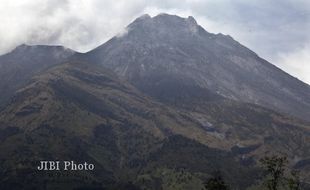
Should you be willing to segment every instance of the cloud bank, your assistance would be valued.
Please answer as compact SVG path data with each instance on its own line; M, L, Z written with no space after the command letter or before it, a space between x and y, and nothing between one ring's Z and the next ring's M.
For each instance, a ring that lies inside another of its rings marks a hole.
M62 45L83 52L90 50L106 41L113 36L123 32L124 27L137 17L145 13L153 16L163 12L187 17L191 14L208 32L229 34L238 41L256 52L262 57L270 61L287 72L310 84L310 60L309 56L310 48L310 0L254 0L250 1L242 0L186 0L182 1L174 0L123 0L117 1L109 0L11 0L0 3L0 54L4 54L22 43L37 44Z

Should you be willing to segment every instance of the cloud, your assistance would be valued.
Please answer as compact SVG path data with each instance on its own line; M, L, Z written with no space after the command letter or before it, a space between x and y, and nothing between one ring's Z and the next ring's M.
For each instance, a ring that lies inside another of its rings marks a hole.
M267 60L272 61L281 68L303 80L310 72L307 62L307 55L304 61L293 62L294 55L304 52L305 47L309 47L310 19L310 0L254 0L250 1L242 0L185 0L181 2L177 0L122 0L118 1L110 0L12 0L1 2L0 11L0 54L7 52L16 46L23 43L38 44L64 45L75 50L85 52L103 43L113 36L126 33L124 27L137 17L145 13L153 15L164 12L175 14L185 17L192 15L208 32L229 34ZM304 72L296 72L295 67L299 67Z
M88 51L106 40L116 34L137 16L140 15L143 9L143 1L137 0L126 1L98 0L25 0L21 1L17 0L10 0L0 5L0 23L4 26L0 30L0 53L6 52L18 45L22 43L39 44L61 44L80 51Z
M292 75L309 84L310 84L310 53L309 55L310 50L310 46L307 46L291 53L281 53L279 54L274 62L276 63L285 71L292 74Z

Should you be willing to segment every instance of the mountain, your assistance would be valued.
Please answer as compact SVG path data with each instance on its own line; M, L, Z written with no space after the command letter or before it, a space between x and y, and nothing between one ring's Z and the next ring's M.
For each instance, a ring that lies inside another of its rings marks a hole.
M148 189L153 190L186 189L204 189L204 182L211 177L213 172L220 171L223 178L233 189L248 189L262 179L263 174L258 166L258 160L267 155L286 154L291 168L299 169L304 183L308 183L310 178L310 121L298 119L309 117L309 86L288 75L264 60L228 36L207 33L192 17L185 18L164 14L151 18L148 14L138 18L127 27L127 33L113 38L101 46L87 53L77 53L60 46L20 46L8 54L0 56L0 74L2 89L9 89L9 93L1 97L3 104L0 114L0 189ZM95 164L95 171L40 171L36 170L39 160L73 160L78 163L86 162Z
M193 100L204 102L224 97L230 99L259 105L308 120L310 115L310 86L289 75L260 57L256 54L236 41L232 37L221 34L210 34L198 25L193 17L183 18L173 15L161 14L154 17L147 15L138 18L126 28L127 32L121 36L117 36L83 56L87 60L102 64L133 83L140 90L158 99L175 105L182 104L190 99L190 106Z
M0 56L0 89L1 93L0 102L0 108L4 106L14 93L17 90L24 85L30 80L32 76L54 65L56 65L62 62L74 54L74 51L64 47L60 46L42 46L44 45L32 46L23 44L19 46L12 51L4 55Z

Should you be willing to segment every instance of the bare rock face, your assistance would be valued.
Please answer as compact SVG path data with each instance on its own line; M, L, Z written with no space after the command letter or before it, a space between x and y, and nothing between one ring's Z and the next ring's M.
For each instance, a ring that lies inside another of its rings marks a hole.
M103 65L113 70L119 75L131 81L136 87L152 96L164 101L168 101L177 104L177 100L185 101L189 98L208 101L223 97L234 100L256 104L305 119L310 117L310 86L293 77L261 58L256 54L236 41L232 37L221 34L212 34L207 32L197 23L193 17L183 18L173 15L161 14L154 17L143 15L127 26L127 34L113 38L106 43L83 56L84 58Z

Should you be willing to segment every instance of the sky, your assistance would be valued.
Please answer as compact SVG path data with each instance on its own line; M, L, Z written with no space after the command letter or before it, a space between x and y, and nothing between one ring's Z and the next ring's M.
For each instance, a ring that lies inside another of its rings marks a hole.
M310 0L304 0L185 0L181 1L175 0L62 0L0 0L0 54L7 53L20 44L37 44L62 45L81 52L86 52L100 45L112 37L122 32L126 26L136 18L146 13L154 16L160 13L176 14L183 17L194 16L198 23L209 32L228 34L241 43L257 53L258 55L274 64L283 70L303 81L310 84Z

